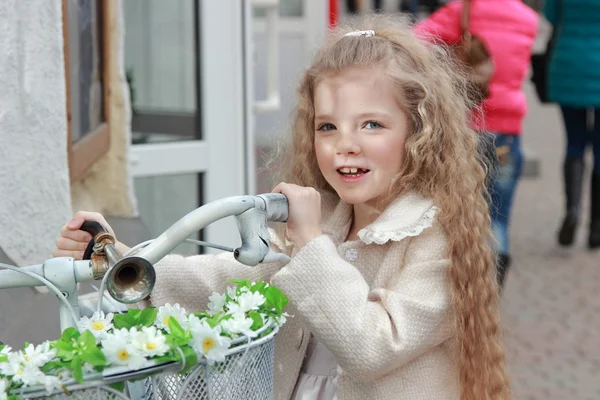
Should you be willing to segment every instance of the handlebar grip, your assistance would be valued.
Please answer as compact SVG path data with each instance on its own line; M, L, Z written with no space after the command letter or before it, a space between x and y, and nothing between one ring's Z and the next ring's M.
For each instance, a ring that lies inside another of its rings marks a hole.
M103 232L107 232L107 231L99 222L95 221L85 221L82 225L80 229L89 233L93 236L95 236L99 233Z
M264 200L266 204L267 216L267 221L282 222L286 222L288 217L288 201L285 195L277 193L268 193L259 195Z
M91 259L92 254L95 243L94 239L96 235L102 232L108 232L99 222L95 221L85 221L80 228L82 230L91 234L92 238L88 244L84 252L82 259L87 260Z

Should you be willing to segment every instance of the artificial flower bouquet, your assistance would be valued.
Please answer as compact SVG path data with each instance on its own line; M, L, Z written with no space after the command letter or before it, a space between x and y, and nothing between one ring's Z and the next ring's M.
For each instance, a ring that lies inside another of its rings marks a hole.
M229 287L224 294L213 293L209 298L208 310L189 313L178 304L142 309L130 309L125 313L113 315L97 312L90 318L84 317L77 324L79 329L67 328L58 340L48 341L36 346L26 343L22 350L14 351L9 346L0 346L0 399L16 400L25 388L45 387L47 393L68 392L67 382L82 384L89 379L102 379L102 372L110 370L133 371L166 363L177 362L183 367L180 373L187 373L199 363L217 367L237 347L243 347L254 341L273 334L287 319L284 310L288 300L281 291L265 282L251 282L247 280L234 280L235 286ZM117 390L124 390L124 381L113 385Z

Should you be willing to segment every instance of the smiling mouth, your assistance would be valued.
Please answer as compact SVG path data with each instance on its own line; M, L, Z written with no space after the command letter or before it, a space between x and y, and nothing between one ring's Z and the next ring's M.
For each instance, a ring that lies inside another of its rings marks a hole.
M351 177L358 177L367 173L371 171L368 169L358 168L348 167L344 167L342 168L337 169L337 172L341 175Z

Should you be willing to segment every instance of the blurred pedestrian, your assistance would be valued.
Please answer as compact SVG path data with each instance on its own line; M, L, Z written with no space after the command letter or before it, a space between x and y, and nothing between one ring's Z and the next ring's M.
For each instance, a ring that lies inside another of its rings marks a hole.
M364 1L365 0L346 0L346 6L349 13L354 14L358 13L358 12L362 5ZM382 6L383 8L382 0L373 0L373 3L375 11L380 12L383 10Z
M400 0L400 7L399 5L400 12L406 13L410 13L413 18L415 22L418 18L418 13L420 4L420 0Z
M564 219L558 233L558 243L563 246L569 246L573 244L580 216L580 208L584 173L586 168L584 158L587 147L595 153L591 175L591 206L588 242L589 249L600 249L600 113L598 109L600 105L600 0L546 0L544 14L555 30L554 44L549 55L547 86L549 100L560 105L567 137L563 168L565 203Z
M493 135L499 166L490 178L489 190L491 198L490 213L495 238L497 243L499 285L503 285L505 275L511 263L509 240L509 222L515 191L522 171L523 161L520 139L522 125L527 109L526 100L522 85L529 68L532 49L538 27L538 15L520 0L472 0L464 4L470 12L469 21L469 32L478 37L487 47L495 67L489 86L489 95L482 105L483 120L478 128L482 134L487 133ZM461 14L463 10L463 1L452 1L439 9L428 18L417 24L415 29L420 33L449 45L457 44L461 38Z

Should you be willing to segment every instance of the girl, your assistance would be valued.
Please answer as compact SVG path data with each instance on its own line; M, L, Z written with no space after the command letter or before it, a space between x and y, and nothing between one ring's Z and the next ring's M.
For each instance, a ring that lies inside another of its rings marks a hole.
M299 98L288 151L283 154L288 169L284 171L285 181L274 188L289 198L289 215L286 238L274 234L273 243L293 256L289 265L270 264L250 269L235 262L229 254L222 256L167 257L156 266L157 284L151 296L152 305L177 302L189 309L201 308L212 291L222 290L231 278L268 279L290 298L289 314L296 315L283 326L276 340L275 394L277 399L394 399L507 399L510 393L504 370L498 315L498 300L484 182L486 170L476 156L477 134L468 127L465 86L443 50L416 38L407 25L379 17L352 28L338 28L302 77L298 90ZM54 256L80 256L90 236L78 228L86 218L107 224L100 214L81 212L63 228Z

